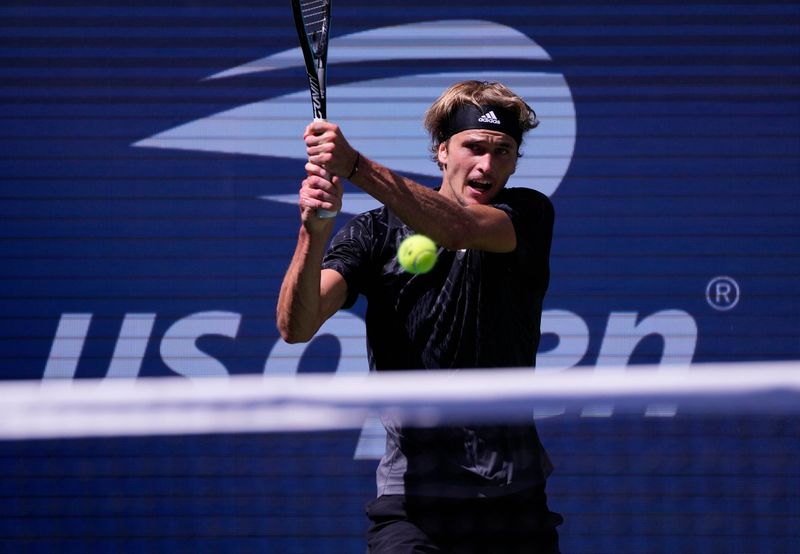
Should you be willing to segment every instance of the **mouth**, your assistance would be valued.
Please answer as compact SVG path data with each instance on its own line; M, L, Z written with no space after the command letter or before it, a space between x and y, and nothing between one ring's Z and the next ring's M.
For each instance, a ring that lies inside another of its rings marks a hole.
M469 187L478 191L482 193L489 191L492 187L492 183L487 181L473 180L469 180L467 183Z

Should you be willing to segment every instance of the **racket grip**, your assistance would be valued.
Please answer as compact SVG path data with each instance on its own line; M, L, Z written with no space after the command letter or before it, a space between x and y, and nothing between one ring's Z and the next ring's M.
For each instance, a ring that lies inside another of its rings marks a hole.
M336 217L338 214L338 212L327 210L322 209L318 209L316 212L317 217L324 219L328 219ZM316 117L313 119L316 121L325 121L325 119Z

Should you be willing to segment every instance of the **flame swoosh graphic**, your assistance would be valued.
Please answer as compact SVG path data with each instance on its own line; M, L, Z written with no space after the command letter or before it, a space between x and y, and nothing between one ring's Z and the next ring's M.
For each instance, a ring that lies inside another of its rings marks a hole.
M331 39L328 60L329 64L395 60L510 59L551 60L546 51L525 35L513 28L493 22L480 20L444 20L438 21L422 22L372 29ZM208 80L238 76L243 74L304 66L300 47L286 50L210 76Z
M336 122L341 124L353 146L369 157L405 174L439 177L440 171L429 157L429 143L421 122L424 112L446 87L457 81L472 79L502 81L532 104L543 124L527 136L523 149L525 153L508 185L538 189L549 196L555 191L566 173L573 155L576 132L575 108L565 77L557 73L522 71L491 72L457 71L367 80L328 87L328 100ZM297 92L244 105L183 124L137 142L133 146L251 155L305 160L306 156L300 133L310 119L308 93L305 89ZM333 39L331 52L339 48L335 41L362 45L358 53L354 50L341 54L347 61L385 59L387 55L402 55L403 45L426 37L432 41L434 32L445 24L466 26L503 37L508 45L523 41L528 55L548 60L544 51L524 35L507 27L490 22L457 21L428 23L376 29ZM214 79L279 68L303 64L299 49L293 49L208 77ZM379 206L378 202L366 194L346 193L343 212L357 213ZM472 45L474 34L450 39L448 47L466 57L481 56L485 48ZM297 203L295 193L263 196L277 202ZM504 46L505 57L520 58L516 47ZM419 52L433 51L439 60L443 50L429 45ZM385 46L366 49L363 45L365 39Z

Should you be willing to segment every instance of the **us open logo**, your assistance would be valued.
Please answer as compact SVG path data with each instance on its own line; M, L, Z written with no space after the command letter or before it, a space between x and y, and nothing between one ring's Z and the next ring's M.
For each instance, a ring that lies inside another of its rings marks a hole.
M576 113L571 91L563 75L555 67L549 70L552 59L541 46L516 29L486 20L443 20L377 28L332 39L329 46L328 71L331 75L337 65L412 60L419 63L404 65L419 73L397 75L397 68L385 77L337 84L327 88L329 119L340 124L353 146L374 160L405 174L439 179L440 170L430 159L428 138L421 123L425 110L450 84L469 79L503 82L533 106L542 124L526 136L522 156L508 186L535 189L550 196L558 189L570 166L576 141ZM303 161L307 157L299 136L311 117L306 86L295 92L243 105L183 124L136 142L133 146L250 155ZM540 367L560 370L577 364L588 347L588 327L580 316L561 309L543 314L542 331L560 334L559 347L540 356ZM360 374L368 371L363 319L345 310L324 324L317 334L337 337L342 352L335 372ZM206 80L234 79L253 74L305 67L300 48L292 48L207 77ZM269 375L294 374L307 345L275 342L262 370ZM379 420L372 416L365 423L354 453L354 458L380 458L385 444L385 433ZM379 206L370 195L348 192L344 197L344 213L359 213ZM611 314L608 326L614 335L630 336L637 331L626 326L638 321L636 314ZM296 183L280 183L284 190L261 197L267 200L295 205L297 201ZM638 324L649 334L666 320L673 326L677 318L673 312L653 314ZM496 60L499 66L536 68L508 71L476 71L468 67L471 60ZM694 342L683 342L677 348L693 352ZM619 359L611 339L606 349ZM482 36L484 45L476 44L475 37Z
M473 79L503 82L529 102L543 124L527 135L523 147L524 155L508 185L536 189L549 196L555 192L566 174L573 156L576 136L575 109L570 89L563 75L557 71L459 71L411 74L359 81L328 87L328 117L341 125L353 146L375 160L405 174L439 177L439 168L429 159L428 140L421 123L425 110L445 88L458 81ZM329 74L337 64L370 63L393 60L417 60L436 70L467 60L527 61L546 68L551 61L549 54L533 40L513 28L493 22L477 20L443 20L378 28L333 38L329 47ZM304 160L305 154L299 134L311 118L308 102L308 92L305 88L297 92L237 107L169 129L138 142L134 146L253 155ZM300 48L292 48L210 76L206 80L231 79L249 74L304 66ZM358 213L378 206L377 202L366 194L347 193L343 212ZM264 199L295 204L297 196L293 182L284 194L268 194ZM483 46L474 41L474 36L484 37Z

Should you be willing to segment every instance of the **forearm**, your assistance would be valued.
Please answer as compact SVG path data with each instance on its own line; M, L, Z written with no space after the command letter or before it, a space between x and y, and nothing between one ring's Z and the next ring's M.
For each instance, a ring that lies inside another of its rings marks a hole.
M346 178L361 189L388 207L416 232L427 235L437 243L450 250L473 248L495 252L511 252L516 246L515 232L509 218L501 211L489 205L475 203L468 205L459 203L452 195L440 193L400 175L359 153L347 142L338 126L332 123L316 121L308 126L304 135L309 162L305 168L311 174L320 175L324 171Z
M487 206L463 206L432 189L400 175L384 166L361 155L358 171L349 180L388 207L416 232L427 235L438 244L452 250L463 248L480 246L480 238L487 235L485 226L488 222L485 210L495 210Z
M321 264L328 235L313 235L307 231L305 227L301 227L295 251L281 287L277 307L277 325L282 338L289 343L305 342L311 339L324 321L321 294Z

